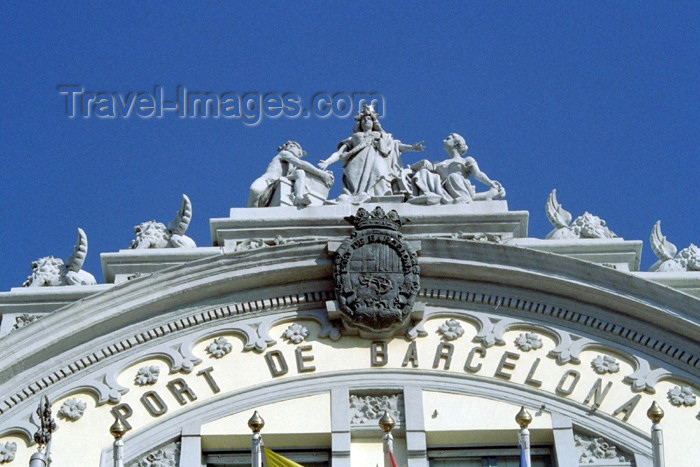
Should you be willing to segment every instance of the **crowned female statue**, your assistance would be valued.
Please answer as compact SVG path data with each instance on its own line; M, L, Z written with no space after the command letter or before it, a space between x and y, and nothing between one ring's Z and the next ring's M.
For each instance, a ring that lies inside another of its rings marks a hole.
M400 177L402 168L400 153L407 151L423 151L424 147L422 142L410 145L404 144L382 129L377 115L371 106L364 105L355 118L356 122L353 135L339 143L337 150L329 158L318 163L319 167L323 169L338 161L343 161L343 184L342 193L337 201L344 202L362 203L373 197L380 197L392 194L392 182Z

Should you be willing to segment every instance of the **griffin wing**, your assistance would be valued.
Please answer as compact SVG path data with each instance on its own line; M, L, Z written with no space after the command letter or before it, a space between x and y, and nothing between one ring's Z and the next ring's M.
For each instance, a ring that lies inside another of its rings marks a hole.
M175 218L168 224L168 230L173 234L180 235L184 235L190 223L192 216L192 206L188 197L183 193L181 206L177 213Z
M572 215L562 207L556 198L556 189L553 189L548 198L546 205L546 214L551 224L556 228L563 228L569 226L572 219Z
M650 240L651 247L657 257L663 261L673 259L675 256L677 251L677 247L666 239L666 238L662 233L660 227L660 221L657 221L651 231Z
M76 272L80 271L87 255L88 245L87 237L84 231L80 228L78 228L78 234L76 244L72 253L65 261L66 268L70 271Z

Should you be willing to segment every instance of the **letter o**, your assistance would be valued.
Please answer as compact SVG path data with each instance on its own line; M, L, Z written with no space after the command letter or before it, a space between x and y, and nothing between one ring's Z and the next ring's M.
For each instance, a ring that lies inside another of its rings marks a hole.
M323 118L327 117L331 114L332 110L332 100L331 96L325 93L319 93L314 95L312 101L312 109L314 113L317 117Z
M332 107L334 115L339 118L345 118L349 116L352 112L353 108L353 102L351 96L345 93L336 93L333 97Z

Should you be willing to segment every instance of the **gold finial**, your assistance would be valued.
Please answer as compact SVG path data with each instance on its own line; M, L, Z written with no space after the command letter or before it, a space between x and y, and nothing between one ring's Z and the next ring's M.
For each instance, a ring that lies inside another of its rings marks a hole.
M127 431L126 426L122 422L120 418L116 418L114 423L111 426L109 430L111 435L117 440L121 439Z
M395 421L386 409L384 413L378 422L379 427L386 433L391 431L395 425Z
M664 416L664 412L658 404L654 401L650 407L647 412L647 417L655 424L659 423Z
M262 429L264 427L265 423L263 419L259 414L257 410L256 410L253 415L248 421L248 425L251 430L255 433L259 433Z
M516 422L517 422L521 429L526 429L532 421L532 417L530 413L522 405L520 410L517 414L515 418Z

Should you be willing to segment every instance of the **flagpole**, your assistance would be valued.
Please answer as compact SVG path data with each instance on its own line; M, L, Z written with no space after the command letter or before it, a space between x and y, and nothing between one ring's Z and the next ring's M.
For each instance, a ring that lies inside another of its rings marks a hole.
M665 463L664 458L663 435L662 430L659 424L664 415L664 411L660 408L654 400L647 412L647 416L652 422L651 435L653 459L653 467L664 467Z
M262 438L260 431L264 426L265 422L256 410L248 422L248 426L253 432L251 439L251 467L263 467Z
M124 467L123 457L124 459L124 442L122 438L126 432L126 428L119 418L116 418L115 421L109 429L110 433L114 438L113 449L113 453L114 467Z
M522 406L515 418L516 421L520 427L519 437L519 441L521 448L521 456L520 467L531 467L530 446L530 435L528 427L532 420L531 414Z
M392 467L392 463L393 443L393 438L391 431L395 425L395 420L391 416L388 411L385 411L378 423L380 428L384 431L383 438L384 467Z

